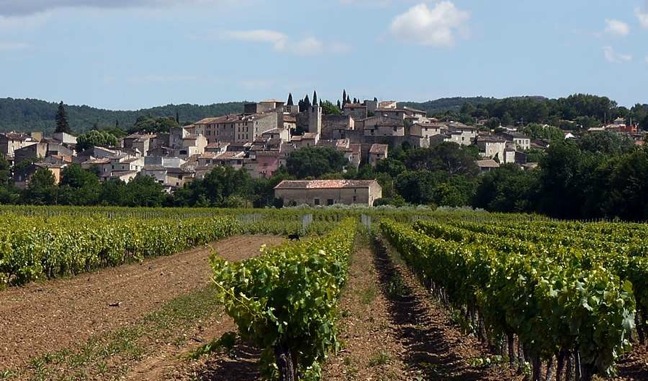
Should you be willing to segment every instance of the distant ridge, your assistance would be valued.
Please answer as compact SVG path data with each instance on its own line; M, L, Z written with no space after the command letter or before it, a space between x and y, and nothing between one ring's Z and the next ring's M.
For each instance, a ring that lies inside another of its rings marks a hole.
M176 117L176 112L181 122L193 122L211 116L219 116L231 113L241 113L245 102L229 102L209 105L199 105L185 104L161 106L133 111L117 111L101 109L88 106L82 106L66 105L69 123L74 133L81 133L96 127L113 127L118 123L121 128L126 129L130 128L139 116L166 117ZM35 131L52 132L55 127L55 115L59 103L31 99L0 98L0 132L15 131Z

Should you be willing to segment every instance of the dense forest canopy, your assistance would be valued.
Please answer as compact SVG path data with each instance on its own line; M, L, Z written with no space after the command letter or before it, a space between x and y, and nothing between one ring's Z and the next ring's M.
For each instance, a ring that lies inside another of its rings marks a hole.
M484 97L463 97L445 98L424 102L399 102L399 106L420 109L426 111L428 115L447 120L454 120L469 124L485 121L490 128L502 125L526 125L530 123L548 124L565 129L589 128L621 117L628 123L637 123L644 128L648 128L648 104L637 104L629 108L619 105L609 98L584 94L575 94L564 98L552 99L537 96L504 98L500 99ZM93 129L104 129L118 127L125 131L131 130L139 118L177 118L180 125L190 123L204 118L242 112L244 102L230 102L207 105L193 105L189 104L169 105L133 111L113 111L84 106L64 105L68 121L73 133L80 134ZM42 131L48 133L55 130L58 103L29 99L0 98L0 132L12 131ZM327 110L334 109L333 103L321 102L327 106Z
M243 111L244 102L231 102L209 105L194 105L190 104L170 105L132 111L113 111L84 106L65 105L68 121L73 134L79 134L94 129L103 129L116 126L128 131L135 124L138 118L143 116L154 117L178 117L181 124L196 121L208 117L225 115L231 113L239 113ZM0 98L0 132L15 131L42 131L48 133L53 132L56 127L56 116L59 103L30 99Z

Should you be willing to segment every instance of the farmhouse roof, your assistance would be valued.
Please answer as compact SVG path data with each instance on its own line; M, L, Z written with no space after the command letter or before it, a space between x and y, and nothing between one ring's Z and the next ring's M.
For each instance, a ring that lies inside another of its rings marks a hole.
M273 189L331 189L354 188L367 188L378 183L374 180L284 180Z

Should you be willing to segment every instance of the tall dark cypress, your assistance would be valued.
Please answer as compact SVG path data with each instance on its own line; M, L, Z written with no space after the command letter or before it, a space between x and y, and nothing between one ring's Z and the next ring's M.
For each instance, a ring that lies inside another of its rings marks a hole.
M71 130L69 124L66 110L62 101L59 104L55 118L56 123L56 127L55 132L58 133L66 133L70 134Z

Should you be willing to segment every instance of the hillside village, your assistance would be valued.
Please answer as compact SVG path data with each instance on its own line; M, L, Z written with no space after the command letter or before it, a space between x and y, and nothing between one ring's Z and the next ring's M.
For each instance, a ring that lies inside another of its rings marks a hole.
M80 152L75 151L76 137L66 133L55 133L49 138L38 132L26 133L9 132L0 134L0 153L14 166L31 161L30 165L14 169L14 182L17 187L26 188L32 175L38 168L45 168L52 172L58 184L63 168L73 163L79 164L85 169L95 169L101 180L118 179L127 183L139 175L151 176L171 193L196 179L201 179L216 166L226 166L247 171L252 178L268 178L282 166L290 153L305 147L330 147L344 154L349 166L357 169L361 163L375 164L389 156L390 148L406 145L418 148L428 148L443 142L451 142L463 146L476 146L481 158L475 162L484 173L505 164L514 164L526 169L533 169L538 164L528 160L528 150L545 150L550 143L546 140L534 140L513 128L499 128L497 133L489 130L452 121L442 121L427 116L425 111L399 106L397 102L373 100L344 103L341 114L325 114L321 105L310 105L300 112L300 105L285 104L281 101L271 100L245 104L243 113L206 118L185 126L170 128L168 133L150 133L143 131L126 136L114 147L95 146ZM631 137L639 144L644 142L635 125L626 126L624 118L620 118L609 124L589 131L614 131ZM322 203L357 203L356 197L331 199L323 195ZM329 189L355 186L350 182L329 183L317 185ZM370 205L380 194L363 197L362 203ZM320 197L309 202L302 196L303 203L320 204ZM305 189L318 186L301 181L301 186ZM276 191L287 187L286 183ZM567 133L566 138L574 137Z

